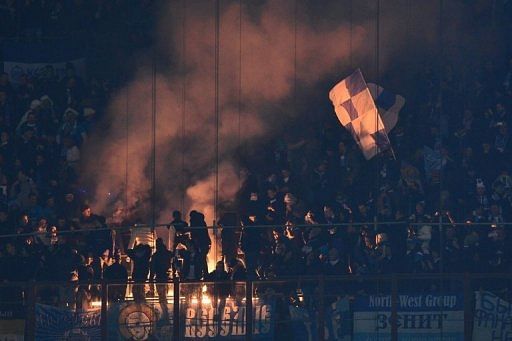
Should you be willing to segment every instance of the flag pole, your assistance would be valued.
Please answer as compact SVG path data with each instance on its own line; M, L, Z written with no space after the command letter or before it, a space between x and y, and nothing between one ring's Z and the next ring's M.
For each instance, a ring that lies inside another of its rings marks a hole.
M394 161L398 161L397 160L393 147L392 148L391 144L390 142L390 146L392 154Z
M383 130L385 133L386 138L388 141L389 145L394 161L397 161L396 155L395 153L392 145L385 127L384 124L384 122L381 122L383 126ZM380 115L377 108L376 110L377 118L377 131L379 131L379 125L380 119L379 121Z

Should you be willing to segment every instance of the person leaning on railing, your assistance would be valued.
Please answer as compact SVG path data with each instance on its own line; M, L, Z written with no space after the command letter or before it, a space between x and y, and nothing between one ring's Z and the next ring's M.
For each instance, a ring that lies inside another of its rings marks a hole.
M150 265L150 280L156 282L156 286L158 297L165 321L169 318L167 299L167 292L169 287L168 283L171 279L171 265L174 256L172 252L167 249L164 242L160 237L156 241L156 252L151 256Z
M110 302L121 301L125 299L128 277L128 273L125 266L121 265L121 253L119 249L114 252L113 263L104 270L103 276L105 283L115 283L108 286L108 294Z
M132 288L133 296L134 300L138 302L145 300L145 288L144 284L148 278L150 267L150 259L152 251L150 246L146 244L138 244L132 249L128 249L127 254L133 262L132 280L134 281L133 290Z

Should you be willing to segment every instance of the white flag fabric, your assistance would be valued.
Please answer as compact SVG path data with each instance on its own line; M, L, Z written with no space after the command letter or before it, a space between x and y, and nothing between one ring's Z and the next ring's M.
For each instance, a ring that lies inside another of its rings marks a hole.
M336 115L341 123L352 135L354 139L358 144L367 160L385 150L391 148L388 136L386 130L368 87L360 70L358 69L333 87L329 93L329 97L333 104Z
M372 83L368 83L368 87L382 120L388 134L394 128L398 121L400 111L405 104L405 100L402 96L394 94L386 90L380 86Z

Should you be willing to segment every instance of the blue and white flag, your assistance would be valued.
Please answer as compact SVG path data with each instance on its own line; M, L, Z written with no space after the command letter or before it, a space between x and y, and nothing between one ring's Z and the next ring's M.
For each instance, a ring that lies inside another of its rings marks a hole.
M474 293L475 301L475 308L473 314L474 318L473 325L473 340L506 340L510 334L512 336L512 326L510 322L512 319L512 305L506 300L488 291L477 291Z
M425 145L423 149L424 165L425 172L427 179L431 180L432 179L439 175L442 167L442 156L441 152L437 149L433 149Z
M64 340L101 340L101 309L94 309L84 312L50 306L42 304L35 304L35 339L43 341Z
M389 133L396 125L398 121L400 111L405 104L405 100L402 96L394 94L386 90L380 86L372 83L368 83L368 87L386 129L386 132Z
M350 132L362 151L364 156L368 160L383 151L392 148L385 128L369 89L360 70L358 68L356 71L333 87L329 93L329 97L333 104L337 116L342 125Z
M32 43L28 42L6 41L2 42L2 48L4 72L9 74L11 82L16 85L20 83L21 77L24 73L31 78L38 78L41 74L45 72L45 67L49 66L53 67L55 74L59 79L65 76L66 68L66 63L70 63L75 67L76 74L83 77L85 74L85 63L84 50L79 41L74 41L57 39L43 42L36 42Z

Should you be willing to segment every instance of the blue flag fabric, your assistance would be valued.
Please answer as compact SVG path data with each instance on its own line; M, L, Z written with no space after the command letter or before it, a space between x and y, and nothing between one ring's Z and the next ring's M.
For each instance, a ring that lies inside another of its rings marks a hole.
M372 83L368 83L368 87L373 98L376 106L384 124L386 132L389 133L396 125L398 121L399 117L399 113L405 104L405 100L402 96L395 94L391 93L380 86Z

